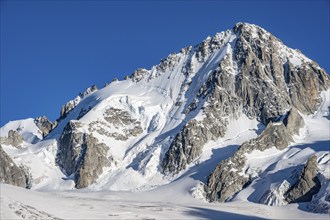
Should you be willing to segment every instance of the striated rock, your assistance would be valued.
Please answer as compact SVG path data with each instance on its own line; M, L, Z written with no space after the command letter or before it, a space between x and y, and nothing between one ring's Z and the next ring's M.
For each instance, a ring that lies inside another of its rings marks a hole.
M60 138L59 143L58 151L56 160L57 160L58 165L65 171L67 175L70 175L74 173L77 169L77 163L82 149L81 147L83 143L83 133L78 132L78 128L82 125L78 122L77 122L70 121L65 127Z
M221 162L210 175L207 181L205 188L207 199L210 201L216 201L223 202L227 200L236 193L243 189L245 184L249 184L250 178L244 175L245 171L244 168L246 160L246 156L256 150L263 151L270 148L275 147L279 150L285 149L293 140L291 135L299 134L299 129L304 126L304 122L298 111L293 107L284 117L283 121L273 122L270 121L263 132L256 138L243 143L233 156ZM276 191L274 191L273 195L269 195L271 192L264 196L263 202L270 203L270 198L278 199L274 202L281 203L279 198L274 198Z
M240 155L234 155L234 156L225 160L218 165L210 175L205 186L206 197L208 201L212 202L215 201L224 202L232 197L235 193L239 191L243 188L245 184L248 184L249 178L238 173L242 171L245 164L245 160L244 156Z
M190 119L174 137L172 142L163 159L162 166L163 174L176 174L186 168L187 164L192 163L201 153L204 145L209 141L218 139L224 135L227 129L228 117L238 117L242 112L252 119L257 118L265 125L272 121L276 121L282 118L291 109L289 114L285 117L282 126L288 134L281 132L284 136L277 141L286 140L282 143L277 143L278 148L283 150L287 145L287 141L291 141L291 136L298 133L300 128L305 126L299 112L310 114L317 110L321 101L320 92L330 88L330 77L314 62L307 58L299 52L286 47L281 41L260 27L243 23L237 23L232 31L237 36L233 44L225 43L224 38L217 36L208 38L196 47L196 57L200 62L204 62L209 54L221 46L226 54L220 62L218 67L212 71L205 83L201 86L195 98L187 107L184 112ZM195 122L194 117L199 110L203 111L204 119ZM264 135L264 138L270 141L268 135ZM189 61L184 69L189 69ZM258 145L262 150L264 146Z
M275 123L270 122L265 129L258 137L247 142L243 143L237 152L239 154L247 153L248 154L255 150L258 150L263 151L272 147L276 147L279 151L284 149L293 141L291 135L287 132L286 128L283 123L279 122Z
M211 140L216 140L221 137L223 137L227 128L228 120L228 116L234 117L238 116L237 112L242 109L241 103L235 94L235 88L233 84L234 76L230 73L231 69L226 69L224 63L228 62L229 57L227 57L219 64L219 69L213 72L205 83L201 88L195 101L188 106L186 114L193 113L193 111L201 107L204 98L206 98L205 103L207 103L203 110L204 116L202 120L198 121L194 119L190 120L175 137L166 153L162 163L163 173L166 174L176 174L180 171L185 169L187 164L190 164L201 154L204 144Z
M8 137L0 137L1 143L2 144L11 145L15 147L17 147L19 148L21 144L22 144L24 140L23 138L17 131L13 130L9 130L8 135Z
M326 90L330 87L330 78L328 74L323 70L314 62L308 63L303 63L300 67L295 67L289 62L287 65L287 69L285 73L287 77L288 87L290 89L289 93L292 104L294 106L300 111L307 114L311 114L315 112L319 106L322 100L320 96L320 92Z
M317 176L318 171L317 164L317 156L315 155L311 157L310 157L307 162L299 179L287 192L285 195L287 202L290 203L304 202L311 201L314 194L315 194L320 190L321 186L320 182Z
M47 117L43 116L35 118L34 122L40 130L42 133L43 137L47 136L51 131L54 127L54 124L50 121L49 121Z
M187 164L191 163L201 152L202 148L206 141L206 135L207 130L199 125L196 120L191 120L175 138L166 154L162 164L164 174L174 173L175 174L181 170L185 169Z
M109 165L112 160L107 158L108 147L103 143L98 143L98 139L90 135L84 135L84 141L82 147L82 154L77 164L77 169L75 173L75 180L77 188L83 188L88 186L95 182L95 181L102 173L104 167Z
M305 124L303 119L295 107L292 107L290 111L288 112L286 116L283 120L283 122L289 132L293 135L298 135L299 133L299 129L303 127L304 127Z
M238 73L236 87L238 96L242 98L244 110L244 113L251 118L255 117L259 117L261 122L267 124L270 118L276 117L285 113L290 107L290 98L287 92L287 88L284 77L284 71L282 62L279 58L278 54L280 49L278 46L278 40L261 28L244 24L245 23L239 23L234 27L234 31L239 35L235 47L235 52L234 59L236 60L238 67Z
M218 33L213 37L208 37L201 43L195 46L194 48L196 51L196 59L200 62L205 62L209 56L210 55L217 49L221 48L226 43L225 39L232 34L231 30L226 30L228 31Z
M99 143L97 138L93 137L92 135L80 132L79 129L81 126L81 122L76 122L70 121L64 129L59 141L59 146L56 161L63 171L69 176L73 174L77 189L86 187L95 182L95 181L99 176L102 173L103 167L110 165L112 158L107 158L108 147L103 143Z
M300 112L310 114L316 111L321 101L320 92L328 89L330 85L330 76L314 62L305 57L301 53L285 47L281 41L260 27L243 23L239 23L234 27L234 31L239 35L235 47L235 57L238 67L238 75L236 87L239 96L243 98L243 103L244 109L248 116L258 116L263 123L267 123L270 118L280 116L293 106Z
M262 133L256 138L246 142L242 144L235 154L231 157L221 162L210 175L205 186L206 196L209 201L216 201L223 202L229 199L236 193L243 189L245 184L249 184L250 178L245 176L244 173L245 172L244 168L246 160L246 155L256 150L264 151L265 150L275 146L277 149L281 150L288 146L292 140L291 136L286 132L286 127L280 122L275 124L270 122Z
M26 176L24 172L21 168L17 166L7 153L3 150L2 146L0 144L0 182L9 184L21 187L27 187L27 181Z

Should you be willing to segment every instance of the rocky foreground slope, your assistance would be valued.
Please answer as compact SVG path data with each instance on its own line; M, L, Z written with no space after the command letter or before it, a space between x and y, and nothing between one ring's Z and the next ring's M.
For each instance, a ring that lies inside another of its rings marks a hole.
M1 128L1 145L4 150L6 162L0 162L1 167L9 176L1 174L1 181L25 187L23 183L28 181L32 188L45 190L79 188L103 190L146 190L156 188L167 183L174 183L182 178L189 178L202 184L198 193L209 201L223 202L238 199L271 205L282 205L295 202L310 202L310 210L327 213L330 207L329 194L329 107L330 77L318 64L304 56L300 51L289 48L273 35L260 27L245 23L238 23L231 29L207 38L200 44L181 49L179 53L172 54L149 70L141 68L122 81L114 80L101 89L93 86L62 107L59 119L52 123L44 117L11 122ZM18 171L20 165L27 167L29 174ZM264 182L263 187L255 188Z

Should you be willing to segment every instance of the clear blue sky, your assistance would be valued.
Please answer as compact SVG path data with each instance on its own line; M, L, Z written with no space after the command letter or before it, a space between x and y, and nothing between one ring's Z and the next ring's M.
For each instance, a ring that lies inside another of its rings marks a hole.
M235 23L242 21L259 25L274 34L290 47L299 49L306 55L317 62L329 73L329 0L321 1L315 0L305 1L161 1L7 1L1 0L1 125L11 120L44 115L54 121L59 115L61 105L76 96L87 87L96 84L100 87L115 77L122 79L125 75L129 75L137 68L142 67L149 68L153 65L158 64L161 59L185 46L197 44L209 35L232 28Z

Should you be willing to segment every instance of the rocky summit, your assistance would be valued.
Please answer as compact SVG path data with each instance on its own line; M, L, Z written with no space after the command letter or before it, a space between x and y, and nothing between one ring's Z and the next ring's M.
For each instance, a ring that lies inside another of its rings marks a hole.
M330 205L329 196L330 179L329 172L330 155L329 151L330 135L329 113L330 105L330 77L320 66L297 50L290 48L272 34L257 25L238 22L233 28L208 37L199 44L183 48L177 53L173 53L149 69L139 68L123 80L113 79L102 88L91 86L61 107L59 118L52 123L45 117L10 122L1 128L1 143L0 180L5 183L40 190L70 190L74 188L86 188L90 190L146 191L167 186L172 190L179 188L194 197L211 202L246 201L276 206L286 205L290 203L307 202L307 209L313 212L328 213Z

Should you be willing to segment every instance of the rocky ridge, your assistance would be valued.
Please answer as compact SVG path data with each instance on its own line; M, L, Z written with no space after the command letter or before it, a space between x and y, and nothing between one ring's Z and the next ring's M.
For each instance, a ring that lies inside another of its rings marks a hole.
M85 91L85 92L79 94L75 99L71 100L61 107L60 116L58 120L56 121L58 121L66 117L70 111L76 107L80 102L83 98L92 93L98 90L98 89L96 85L92 85L94 86L88 87Z

